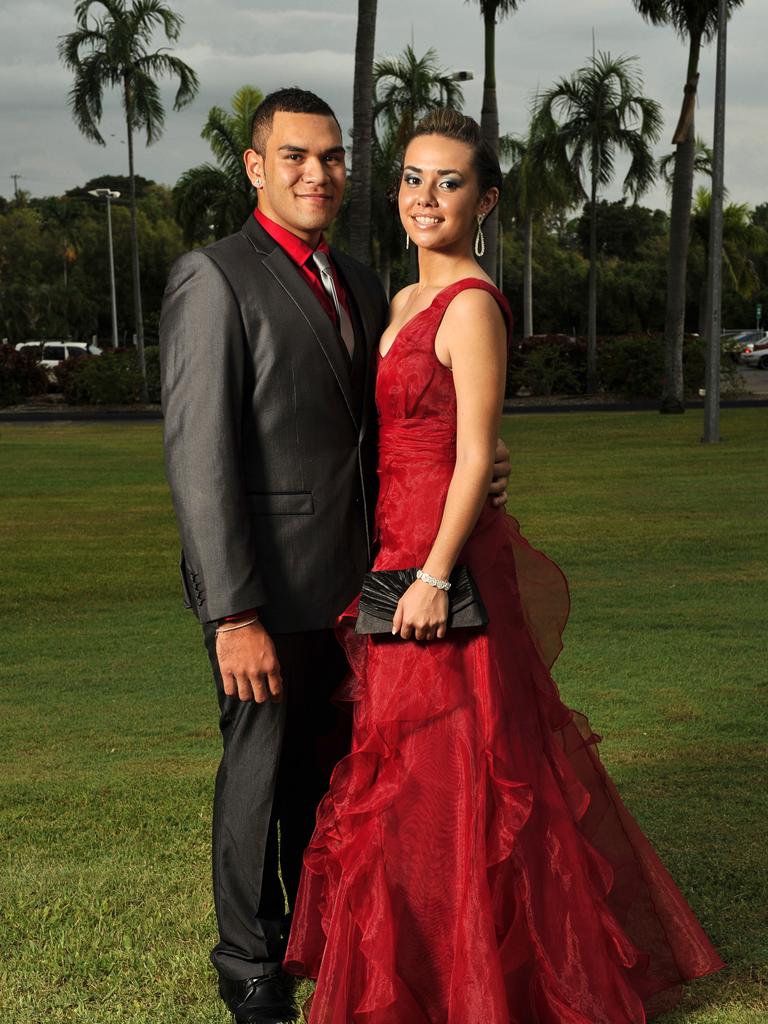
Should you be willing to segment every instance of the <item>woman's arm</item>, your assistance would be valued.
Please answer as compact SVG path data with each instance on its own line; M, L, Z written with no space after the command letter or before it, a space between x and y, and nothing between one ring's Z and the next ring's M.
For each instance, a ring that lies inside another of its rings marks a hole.
M422 569L440 580L447 580L487 498L492 474L505 384L507 331L501 312L492 295L477 288L460 293L449 306L436 339L437 357L452 369L457 401L457 451L455 468L447 494L439 531ZM418 640L445 636L448 608L447 594L418 579L399 602L392 630L407 639L414 633Z

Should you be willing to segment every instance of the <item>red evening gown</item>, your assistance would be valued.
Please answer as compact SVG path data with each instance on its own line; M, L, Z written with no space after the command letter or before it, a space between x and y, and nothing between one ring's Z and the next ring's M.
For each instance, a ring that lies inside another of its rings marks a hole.
M660 860L622 803L596 752L598 739L583 716L564 706L548 670L559 652L568 610L567 583L557 566L523 540L515 520L486 504L460 558L472 572L490 616L486 629L451 631L444 640L423 643L358 636L353 630L356 602L342 617L338 631L352 668L344 697L354 702L353 750L336 767L306 856L285 966L291 972L317 979L310 1024L638 1024L667 1004L678 983L720 969L722 962ZM378 526L380 545L374 569L421 566L437 534L455 458L456 402L451 372L435 358L434 339L448 303L465 287L491 291L509 319L509 309L500 292L476 278L451 284L404 326L378 368L376 398L380 421Z

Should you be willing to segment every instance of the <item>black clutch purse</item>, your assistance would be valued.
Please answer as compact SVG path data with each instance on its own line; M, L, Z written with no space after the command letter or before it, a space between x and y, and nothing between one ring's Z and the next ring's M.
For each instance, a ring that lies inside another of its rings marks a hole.
M355 631L360 634L391 634L394 615L400 598L416 579L417 567L400 570L388 570L366 573L362 585ZM488 615L471 574L465 565L455 566L450 578L448 628L485 626L488 621Z

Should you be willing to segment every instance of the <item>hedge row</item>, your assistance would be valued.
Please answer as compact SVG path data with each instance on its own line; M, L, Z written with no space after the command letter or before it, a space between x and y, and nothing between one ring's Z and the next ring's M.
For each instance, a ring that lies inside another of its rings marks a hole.
M586 392L586 339L555 335L525 340L511 350L509 362L507 395L512 397L522 389L538 397L559 394L579 395ZM140 401L141 381L136 350L128 349L66 360L57 367L56 377L66 402L81 405L114 405L133 404ZM598 338L598 374L602 391L628 399L655 399L661 395L664 369L664 342L662 334ZM6 345L0 347L0 404L14 404L48 389L46 373L32 358ZM684 344L684 374L687 395L695 395L704 384L705 360L703 338L687 337ZM145 349L149 402L160 401L159 350L154 346ZM736 384L736 367L730 358L723 356L722 370L726 383Z
M83 357L66 360L57 366L56 377L66 403L78 405L122 405L139 403L141 399L141 376L137 352L133 348L106 352L101 355ZM147 374L148 397L150 402L160 402L159 349L155 346L145 348L145 358Z
M547 396L557 394L579 395L586 393L587 348L586 339L554 335L523 341L511 350L508 368L507 396L515 396L521 388L534 395ZM664 378L664 339L662 334L642 335L597 338L597 368L601 391L627 399L657 399L661 395ZM695 397L704 385L705 371L705 340L697 336L687 336L683 346L683 364L686 395ZM735 388L738 380L736 365L726 353L721 359L721 373L726 384Z

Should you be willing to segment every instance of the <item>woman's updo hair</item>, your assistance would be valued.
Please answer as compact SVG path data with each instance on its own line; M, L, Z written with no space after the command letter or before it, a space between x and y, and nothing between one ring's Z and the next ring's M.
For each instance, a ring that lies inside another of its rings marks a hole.
M489 143L483 138L479 124L473 119L452 108L445 107L433 110L421 119L407 141L406 145L416 137L427 135L437 135L463 142L471 147L473 155L473 164L478 180L480 195L484 195L489 189L495 187L501 192L502 182L502 175L497 155Z

